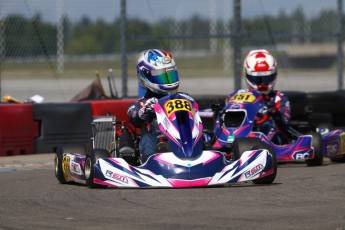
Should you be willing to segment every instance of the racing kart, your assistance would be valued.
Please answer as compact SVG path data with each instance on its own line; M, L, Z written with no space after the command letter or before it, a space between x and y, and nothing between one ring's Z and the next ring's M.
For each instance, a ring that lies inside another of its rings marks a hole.
M291 138L290 143L282 145L273 143L266 135L258 130L255 122L255 118L261 109L265 104L262 96L259 92L250 90L239 90L224 107L218 104L213 104L210 111L201 112L201 116L204 118L211 117L215 118L214 130L208 134L212 137L210 141L214 149L225 152L231 157L235 148L233 145L236 139L246 137L252 137L256 138L272 148L276 156L277 162L304 162L309 166L318 166L323 164L323 147L321 134L317 132L311 132L307 134L302 134L292 128L287 130Z
M228 160L223 152L205 149L203 137L203 125L200 118L198 105L190 96L180 93L175 93L159 99L154 108L156 115L156 124L165 137L159 144L166 144L167 148L158 148L157 153L149 157L143 164L137 165L135 160L138 156L137 138L134 142L134 147L122 148L119 143L123 133L118 131L125 130L125 122L116 121L115 116L103 116L94 118L92 124L95 130L92 140L92 148L88 150L81 146L69 146L59 147L56 152L54 161L55 167L55 175L60 183L66 183L73 182L85 184L92 188L97 187L155 188L160 187L172 188L213 186L250 181L256 184L270 184L274 182L277 172L277 163L273 150L251 138L238 139L234 142L235 150L234 159ZM118 129L119 123L122 128Z

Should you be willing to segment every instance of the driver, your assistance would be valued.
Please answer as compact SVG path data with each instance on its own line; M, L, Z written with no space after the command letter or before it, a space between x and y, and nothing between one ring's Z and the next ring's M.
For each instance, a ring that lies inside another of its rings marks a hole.
M249 52L244 61L244 73L246 82L250 90L255 90L261 93L265 102L265 106L261 109L256 117L256 124L259 130L265 134L271 141L277 144L286 144L289 140L287 131L290 126L290 103L287 96L280 92L274 89L276 83L277 73L277 63L274 57L265 49L253 50ZM226 102L230 100L231 96L237 92L235 92L226 99Z
M134 126L139 127L141 131L141 139L139 143L140 159L142 163L146 161L148 157L154 154L158 143L158 139L157 137L160 133L157 126L156 128L152 123L155 118L154 106L160 98L169 94L177 91L179 86L179 80L177 68L174 60L171 54L166 51L158 49L151 49L140 52L137 63L137 75L141 85L147 90L144 96L129 106L127 113L131 122L132 122Z

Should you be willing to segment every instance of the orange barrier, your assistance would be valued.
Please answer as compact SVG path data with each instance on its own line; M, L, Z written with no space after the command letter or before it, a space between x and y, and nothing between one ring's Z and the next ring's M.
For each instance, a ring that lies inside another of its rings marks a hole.
M128 120L127 112L129 105L136 101L138 99L120 99L118 100L98 100L90 101L92 109L92 112L93 116L102 116L107 114L108 113L112 115L115 115L117 120L121 120L124 121Z
M35 153L34 140L39 134L39 127L38 123L33 120L32 104L0 104L0 156L8 156L26 154L31 154Z

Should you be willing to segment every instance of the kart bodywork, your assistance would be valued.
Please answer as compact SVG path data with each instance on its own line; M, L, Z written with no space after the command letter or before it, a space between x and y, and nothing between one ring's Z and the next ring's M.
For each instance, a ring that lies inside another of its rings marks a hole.
M213 148L231 154L233 150L233 143L237 138L248 137L255 137L260 139L264 143L272 148L275 153L278 162L305 161L308 166L315 166L322 165L323 161L322 146L322 138L321 134L314 132L304 135L297 135L295 139L291 139L290 143L282 145L275 144L263 133L256 129L255 118L260 110L265 105L262 95L256 91L250 90L239 90L223 108L213 108L213 111L209 111L202 113L202 117L215 117L215 126L213 132Z
M149 157L147 161L140 165L134 165L125 160L118 149L117 123L113 116L103 117L95 117L93 126L101 124L106 127L108 134L100 135L102 130L98 127L93 138L93 148L87 150L73 146L57 148L55 159L55 175L61 183L73 182L86 184L90 187L158 188L162 187L171 188L212 186L251 181L257 184L272 184L276 176L277 168L275 155L263 146L259 144L254 146L250 145L251 140L242 140L235 143L238 148L237 159L228 160L223 152L212 150L205 150L203 142L203 127L199 113L198 105L189 95L178 93L161 98L154 108L157 119L156 124L168 140L169 151L157 153ZM101 148L102 143L109 143L105 147ZM251 147L241 151L247 145Z

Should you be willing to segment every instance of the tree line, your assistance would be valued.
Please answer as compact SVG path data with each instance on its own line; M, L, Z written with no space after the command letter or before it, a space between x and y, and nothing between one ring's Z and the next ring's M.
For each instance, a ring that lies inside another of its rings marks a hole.
M307 19L302 9L298 8L289 15L282 10L275 16L264 16L247 19L242 19L241 32L243 46L271 45L294 42L324 42L336 40L338 17L335 10L325 10L313 18ZM146 48L157 47L171 49L177 41L181 43L184 49L193 50L208 49L209 45L210 25L210 20L199 15L194 15L187 19L176 21L170 18L165 18L153 24L138 18L127 18L127 52L136 52ZM57 54L57 25L43 20L39 13L31 18L26 18L20 15L9 15L4 20L4 45L6 57L51 56ZM78 22L74 23L65 16L63 23L64 53L68 55L87 55L119 53L121 48L120 35L120 17L111 22L107 22L101 19L94 21L85 16ZM223 39L230 38L234 34L225 31L233 31L232 19L227 24L218 19L216 26L217 34L212 38Z

